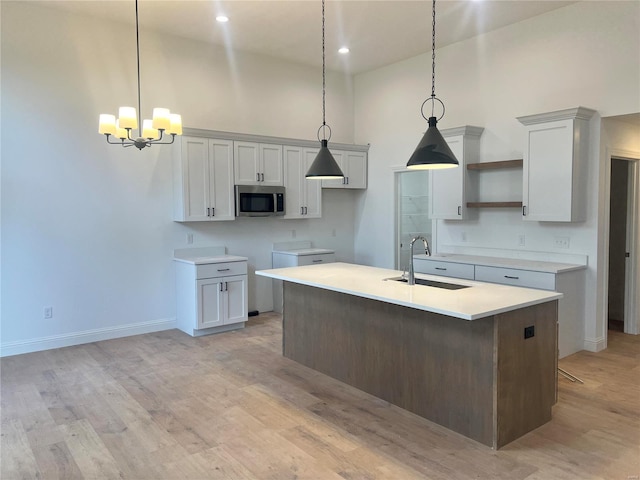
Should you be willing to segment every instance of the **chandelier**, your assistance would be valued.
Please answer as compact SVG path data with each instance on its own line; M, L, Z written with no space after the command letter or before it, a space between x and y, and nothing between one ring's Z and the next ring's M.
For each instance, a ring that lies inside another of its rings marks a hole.
M135 107L119 107L119 114L117 120L113 114L100 114L99 121L99 133L106 136L107 143L121 145L125 147L134 146L140 150L153 144L170 144L174 142L175 136L182 134L182 123L180 114L172 114L167 108L154 108L152 119L145 119L139 129L138 121ZM138 0L135 1L136 37L137 76L138 111L141 112L140 88L140 58L138 12ZM171 135L170 141L162 141L165 134ZM138 128L138 136L133 138L131 132ZM110 136L116 137L119 141L111 141Z

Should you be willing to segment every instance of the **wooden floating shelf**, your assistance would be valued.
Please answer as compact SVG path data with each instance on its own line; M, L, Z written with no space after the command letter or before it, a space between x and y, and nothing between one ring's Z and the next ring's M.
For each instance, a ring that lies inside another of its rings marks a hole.
M516 168L521 168L523 165L523 159L516 159L514 160L499 161L491 162L475 163L471 163L467 164L467 170L486 170L493 169Z
M523 202L467 202L467 207L470 208L522 208Z

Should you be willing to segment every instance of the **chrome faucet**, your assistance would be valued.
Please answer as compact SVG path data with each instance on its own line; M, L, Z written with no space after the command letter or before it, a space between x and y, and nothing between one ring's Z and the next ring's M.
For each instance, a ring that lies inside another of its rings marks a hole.
M414 244L417 240L422 240L425 248L425 253L427 256L431 256L430 248L428 242L426 238L422 236L417 236L412 239L410 243L410 264L408 280L408 285L415 285L414 260L413 256L414 256L413 250Z

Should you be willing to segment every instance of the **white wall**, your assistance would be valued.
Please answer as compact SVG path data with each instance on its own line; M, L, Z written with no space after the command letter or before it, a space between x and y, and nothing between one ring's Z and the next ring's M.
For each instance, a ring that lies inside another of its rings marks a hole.
M116 113L119 105L136 105L135 32L132 27L74 15L28 2L1 2L2 39L2 141L1 345L5 354L169 327L175 316L172 249L186 247L186 232L194 232L195 246L227 246L230 253L247 256L252 269L271 267L271 243L291 239L295 229L297 240L313 240L317 246L334 247L340 260L353 261L355 193L325 190L322 220L247 219L211 224L177 224L172 221L171 147L156 146L140 151L108 145L96 131L99 113ZM142 110L146 117L156 105L181 113L187 127L315 140L321 120L321 71L245 53L228 59L223 50L179 38L166 38L141 30ZM336 142L353 143L353 97L343 75L328 73L327 116ZM252 280L249 308L264 311L272 309L271 291L259 292ZM43 320L43 306L53 306L53 319Z
M585 345L593 349L602 348L606 333L594 292L602 293L598 265L600 219L599 214L601 166L600 149L600 117L640 112L640 41L640 2L589 1L577 3L490 33L440 49L436 53L436 95L445 102L448 111L438 126L444 128L471 125L484 127L481 143L481 162L521 158L524 146L523 128L515 117L581 106L597 110L599 114L592 122L592 154L589 160L588 221L576 224L523 222L517 210L480 210L476 220L460 222L438 221L436 245L456 248L462 254L488 249L588 255ZM392 166L405 164L426 128L418 108L430 92L431 55L423 55L355 77L355 143L372 142L369 154L369 187L359 206L356 236L356 262L384 267L393 267L393 229ZM484 190L503 189L510 194L521 192L520 178L498 176L481 186ZM555 249L554 236L570 236L570 249ZM376 238L377 249L364 248L368 239ZM517 246L518 235L525 235L525 248ZM461 242L463 231L468 241Z

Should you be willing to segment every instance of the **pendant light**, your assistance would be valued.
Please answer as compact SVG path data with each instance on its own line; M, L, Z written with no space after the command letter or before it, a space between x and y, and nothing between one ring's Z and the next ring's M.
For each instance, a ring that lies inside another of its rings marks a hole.
M167 108L153 108L153 119L145 119L138 131L138 136L134 138L130 134L139 126L135 107L120 107L118 120L112 114L101 114L99 118L99 133L106 136L107 144L118 144L124 147L134 146L140 150L153 144L170 144L174 142L175 136L182 134L182 125L181 116L177 114L171 114ZM135 0L136 40L138 112L141 112L140 87L140 59L138 13L138 0ZM162 141L165 132L172 136L170 141ZM120 140L118 141L110 141L111 134Z
M336 161L328 148L328 141L331 136L331 128L326 124L325 115L325 94L326 86L325 63L325 0L322 0L322 104L323 122L319 129L317 134L321 147L311 166L306 174L306 178L313 179L329 179L344 178L344 175ZM324 138L320 139L320 130ZM329 133L329 139L326 135L327 129Z
M457 160L437 128L437 121L443 117L445 108L443 102L435 96L435 0L433 0L432 41L432 90L431 97L424 101L421 108L422 115L428 122L428 128L407 164L407 169L440 169L457 167L459 164ZM434 108L436 100L441 104L443 111L442 116L437 119L434 115ZM430 101L431 103L431 115L428 119L424 113L425 104Z

